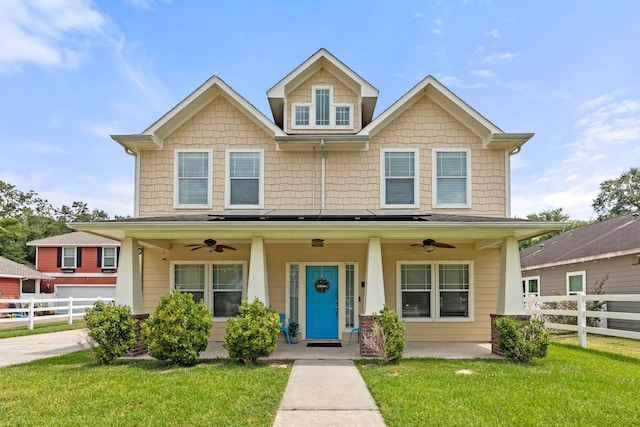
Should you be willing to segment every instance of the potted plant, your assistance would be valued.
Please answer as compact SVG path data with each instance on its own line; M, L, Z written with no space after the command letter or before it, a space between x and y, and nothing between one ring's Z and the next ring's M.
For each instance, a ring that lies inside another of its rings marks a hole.
M298 335L299 329L299 323L292 319L289 319L288 328L289 333L292 345L298 342L297 333Z

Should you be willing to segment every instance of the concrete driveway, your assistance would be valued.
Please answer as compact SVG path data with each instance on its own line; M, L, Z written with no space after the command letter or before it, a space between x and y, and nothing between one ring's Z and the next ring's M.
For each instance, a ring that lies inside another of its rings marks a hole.
M85 335L84 329L73 330L11 338L0 339L0 366L6 366L64 354L76 351L82 349L81 342L83 342Z

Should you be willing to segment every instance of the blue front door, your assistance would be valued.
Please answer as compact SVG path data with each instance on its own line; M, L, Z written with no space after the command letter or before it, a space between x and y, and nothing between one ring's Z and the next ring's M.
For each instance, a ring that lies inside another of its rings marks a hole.
M311 339L338 339L338 266L306 266L306 338Z

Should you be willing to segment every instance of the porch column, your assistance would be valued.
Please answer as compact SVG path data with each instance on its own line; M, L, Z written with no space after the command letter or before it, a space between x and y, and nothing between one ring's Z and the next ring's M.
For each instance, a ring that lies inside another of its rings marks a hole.
M364 310L363 314L367 315L371 315L382 310L385 303L384 286L381 247L381 240L377 237L369 238L366 276Z
M520 258L518 243L516 239L512 237L503 239L501 249L501 270L497 309L496 315L517 315L524 314L524 304L521 284L522 280Z
M134 238L123 238L121 242L116 285L115 300L117 304L130 306L132 310L132 314L143 314L143 309L142 286L140 263L140 256L138 252L138 240Z
M264 247L264 239L260 237L252 238L251 245L250 263L249 267L247 297L248 302L253 302L256 297L267 306L269 304L268 295L267 270L266 253Z

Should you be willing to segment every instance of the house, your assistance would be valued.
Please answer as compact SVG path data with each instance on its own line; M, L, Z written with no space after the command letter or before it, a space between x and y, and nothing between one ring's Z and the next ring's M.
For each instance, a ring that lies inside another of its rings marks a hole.
M27 245L36 247L36 269L53 279L32 292L53 293L58 298L74 297L93 298L115 298L115 292L120 241L114 240L84 232L73 232L28 242Z
M42 283L46 286L53 278L30 267L13 261L0 256L0 299L20 299L26 294L33 294L40 288Z
M408 341L489 341L491 334L490 314L523 314L518 241L560 228L563 224L510 219L510 160L531 137L532 133L505 133L464 102L432 76L428 76L379 115L373 117L379 91L325 49L320 49L267 91L272 121L215 75L140 134L111 136L135 159L135 218L102 222L71 224L73 228L122 242L115 300L131 306L136 314L152 313L162 296L177 286L214 311L213 340L223 340L227 318L234 315L241 298L259 299L300 323L300 339L345 340L360 321L388 305L405 320Z
M568 231L521 251L521 258L523 289L525 294L542 296L560 294L591 293L596 282L607 276L603 290L605 294L640 294L640 221L637 213L632 213ZM607 319L607 328L640 331L640 322L631 320ZM606 303L609 311L640 312L640 304L632 302L618 302L613 301Z

